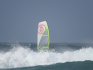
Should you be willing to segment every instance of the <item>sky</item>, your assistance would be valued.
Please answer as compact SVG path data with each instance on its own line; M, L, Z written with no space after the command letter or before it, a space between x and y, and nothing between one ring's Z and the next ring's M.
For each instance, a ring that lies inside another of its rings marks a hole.
M0 0L0 42L35 42L36 44L37 40L37 31L38 23L45 20L47 21L50 31L50 42L56 43L71 42L92 42L93 40L93 0Z

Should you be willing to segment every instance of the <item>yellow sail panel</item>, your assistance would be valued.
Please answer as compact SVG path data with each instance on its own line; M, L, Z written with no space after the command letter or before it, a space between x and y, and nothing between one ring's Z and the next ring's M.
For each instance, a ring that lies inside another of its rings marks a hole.
M37 38L38 36L37 41L37 49L40 50L48 50L49 48L50 41L49 30L48 25L46 21L42 21L44 22L40 22L38 25L38 31Z

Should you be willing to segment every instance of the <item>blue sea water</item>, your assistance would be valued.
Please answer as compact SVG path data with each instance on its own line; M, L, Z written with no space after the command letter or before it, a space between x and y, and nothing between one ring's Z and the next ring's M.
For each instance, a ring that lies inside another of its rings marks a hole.
M38 52L36 46L36 44L34 43L8 43L3 42L3 44L1 41L0 46L0 70L93 70L93 44L91 43L54 43L50 44L50 51L42 52Z

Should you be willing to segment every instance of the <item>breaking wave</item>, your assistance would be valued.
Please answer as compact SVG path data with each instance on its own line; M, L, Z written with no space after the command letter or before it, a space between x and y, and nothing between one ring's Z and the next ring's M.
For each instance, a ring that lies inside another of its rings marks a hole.
M29 48L26 48L25 46L25 48L19 45L19 46L13 48L6 52L0 52L0 68L11 68L22 67L26 67L31 66L29 67L33 66L42 65L46 65L58 63L72 62L77 61L82 61L89 60L93 61L93 48L89 47L90 48L83 48L79 50L71 51L66 51L62 53L54 52L49 51L51 52L35 52Z

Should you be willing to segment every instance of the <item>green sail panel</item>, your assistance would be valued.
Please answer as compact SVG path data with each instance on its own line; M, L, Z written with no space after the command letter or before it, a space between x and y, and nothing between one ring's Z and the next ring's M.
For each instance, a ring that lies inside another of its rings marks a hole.
M50 41L50 37L48 25L46 21L42 21L44 22L40 22L38 25L38 29L37 38L37 47L38 51L44 50L42 51L44 51L49 49Z

